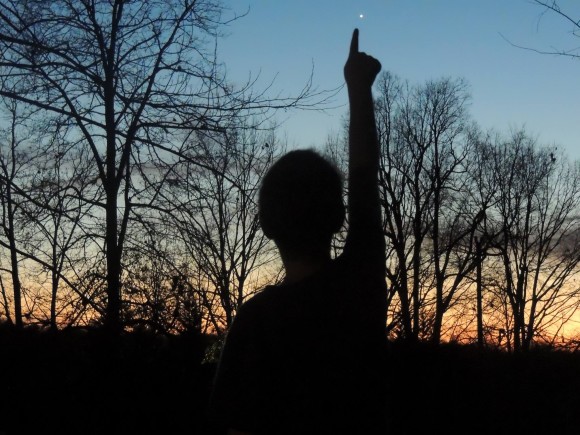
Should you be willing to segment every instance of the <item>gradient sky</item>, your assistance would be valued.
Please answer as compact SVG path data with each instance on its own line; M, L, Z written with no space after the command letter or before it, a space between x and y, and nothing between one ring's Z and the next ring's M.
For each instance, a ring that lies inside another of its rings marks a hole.
M515 44L541 50L570 49L580 46L580 38L571 35L572 26L552 13L543 14L544 10L529 0L228 0L224 3L231 8L229 13L248 14L226 27L227 34L219 43L219 56L227 67L230 80L242 83L248 76L260 73L264 84L276 76L272 91L295 95L304 84L314 66L314 85L321 89L336 88L344 83L342 70L347 54L352 31L357 26L360 30L360 49L379 59L384 68L415 84L445 76L465 78L470 85L472 98L470 113L483 129L493 128L503 131L524 126L544 144L557 145L571 158L580 160L580 61L565 57L540 54L514 47L506 39ZM283 114L282 134L286 134L291 147L317 147L323 145L329 133L338 131L346 109L347 97L344 89L333 99L336 108L325 112L291 112ZM580 20L580 0L559 0L561 8Z

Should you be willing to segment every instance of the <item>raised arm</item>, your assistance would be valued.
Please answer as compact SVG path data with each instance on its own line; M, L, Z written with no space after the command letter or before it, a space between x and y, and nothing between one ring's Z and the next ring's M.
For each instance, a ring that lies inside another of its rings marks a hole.
M345 252L359 259L367 265L385 268L385 244L382 229L381 210L379 197L378 176L380 153L376 126L372 93L372 85L381 68L380 61L359 50L359 32L356 28L353 33L348 59L343 70L347 86L350 106L348 195L349 226Z

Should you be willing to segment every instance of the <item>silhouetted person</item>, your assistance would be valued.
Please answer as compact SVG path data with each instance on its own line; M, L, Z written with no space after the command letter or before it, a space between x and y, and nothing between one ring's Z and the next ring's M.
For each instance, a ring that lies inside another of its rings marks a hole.
M331 259L331 239L343 224L345 212L342 196L342 179L335 167L314 151L300 150L289 152L274 164L264 178L259 197L260 220L264 233L277 244L285 269L285 280L278 286L269 286L241 306L227 336L219 364L211 402L211 414L234 434L361 434L384 433L385 399L384 372L386 292L385 283L385 247L382 233L378 186L379 152L371 88L381 66L377 60L358 50L358 28L353 33L349 56L344 69L350 106L348 198L348 234L343 252L337 259Z

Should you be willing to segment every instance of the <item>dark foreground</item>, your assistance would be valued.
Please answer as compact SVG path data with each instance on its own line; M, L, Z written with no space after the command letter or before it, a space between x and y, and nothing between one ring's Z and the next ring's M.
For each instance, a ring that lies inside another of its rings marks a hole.
M205 411L215 365L203 362L206 347L212 342L211 338L196 336L163 337L145 333L134 333L112 340L98 331L75 331L52 333L29 331L16 331L3 327L0 332L0 435L31 434L193 434L222 435L223 429L207 422ZM409 346L392 343L388 368L391 402L387 411L395 434L580 434L580 355L542 350L523 355L510 355L494 351L480 352L472 348L446 345L436 349L425 345Z

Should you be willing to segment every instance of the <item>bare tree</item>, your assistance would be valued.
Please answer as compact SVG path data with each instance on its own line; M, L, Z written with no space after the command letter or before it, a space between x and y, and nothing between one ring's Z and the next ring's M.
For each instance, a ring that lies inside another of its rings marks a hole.
M84 225L88 225L94 204L103 192L94 185L90 177L91 162L84 153L84 148L77 149L74 143L68 142L65 137L57 132L48 136L48 143L42 144L42 140L38 141L33 164L34 169L26 195L31 199L24 210L26 222L33 234L26 254L27 258L40 265L47 272L49 284L48 322L51 328L56 329L59 325L67 325L74 321L77 317L74 301L78 300L86 306L87 302L78 288L71 287L73 276L79 273L86 261L84 248L86 239ZM47 318L39 317L38 321L45 323ZM44 307L39 307L42 314Z
M271 245L260 230L257 217L257 195L261 179L272 162L283 150L272 128L261 131L242 125L222 133L199 133L190 138L188 153L192 153L192 158L164 162L141 153L139 163L142 191L139 195L141 202L133 202L134 211L131 224L136 230L128 235L124 268L127 285L127 321L131 324L146 324L152 328L166 330L187 330L201 322L201 330L222 333L232 321L238 306L247 298L264 286L277 280L280 268ZM192 313L198 313L191 317L184 311L187 305Z
M92 157L94 177L103 188L105 199L96 205L102 209L104 220L99 246L106 260L106 307L105 324L114 331L120 329L122 258L134 194L134 157L141 149L156 148L159 158L180 155L191 131L220 132L232 119L267 112L272 108L310 106L314 93L309 81L297 96L272 98L257 90L251 81L237 90L227 83L223 69L216 58L215 43L221 25L226 22L220 0L154 0L143 2L111 0L5 0L0 5L0 95L37 108L42 119L69 126L78 143L89 148Z
M125 282L127 298L127 305L124 311L124 323L133 329L144 328L163 333L193 333L208 332L208 323L203 321L202 305L200 295L191 285L191 264L181 254L178 241L170 231L164 231L162 227L143 225L141 240L129 239L126 254L124 258Z
M550 14L557 18L560 18L562 23L567 27L566 33L570 35L574 38L580 38L580 16L574 17L571 12L562 8L559 1L555 0L532 0L532 3L543 8L539 20L544 19ZM518 48L535 52L540 54L561 56L576 59L580 58L580 49L576 41L573 44L570 48L556 48L552 47L548 49L543 49L516 44L504 37L510 44ZM580 10L575 12L580 14Z
M506 325L505 333L516 351L529 349L535 338L557 334L558 329L572 314L577 305L579 290L576 286L570 285L571 278L577 274L580 260L580 167L577 162L572 164L554 148L540 148L524 130L512 132L510 137L495 144L495 151L493 155L493 185L496 192L497 202L487 215L488 226L495 229L496 239L489 247L498 255L487 262L488 272L494 274L496 291L506 294L505 300L509 305L512 325Z
M27 170L31 160L31 151L26 140L27 132L23 125L27 116L15 102L6 102L7 126L1 134L5 138L0 144L0 203L2 214L1 225L3 236L0 240L0 245L9 251L9 265L8 269L12 285L12 296L14 323L17 327L23 327L23 319L22 300L23 294L20 250L25 237L25 233L30 234L25 231L21 217L24 198L18 194L22 189L28 174ZM12 321L11 309L4 280L2 286L4 305L4 312L8 321Z
M0 244L9 254L11 283L15 294L13 298L16 317L25 316L27 323L50 324L54 329L58 323L64 325L75 320L78 313L70 305L79 298L83 306L94 306L74 284L74 277L87 262L85 258L86 249L84 228L91 209L89 190L94 192L93 198L99 197L99 189L94 189L90 179L86 176L87 160L82 154L75 151L75 145L66 141L66 134L61 131L45 131L29 111L23 110L26 106L11 100L3 100L8 121L5 133L7 140L0 145L0 159L2 187L3 226L5 238L0 239ZM2 280L5 310L9 319L11 309L6 296L6 281ZM69 288L67 293L58 294L64 287Z
M172 176L163 193L163 201L180 205L166 215L165 226L174 229L174 238L181 241L181 245L188 262L195 264L195 270L188 278L191 286L199 291L202 303L216 332L222 331L231 324L237 309L245 299L274 280L278 273L278 266L271 244L261 231L258 220L257 205L258 189L264 174L275 159L283 150L273 131L261 134L255 130L241 129L227 134L198 134L192 145L197 152L196 161L203 162L205 169L185 162L182 166L172 168Z
M468 152L472 142L467 114L468 95L466 83L459 79L442 79L414 87L385 72L378 81L377 120L382 151L381 172L381 193L383 201L385 234L389 242L387 276L390 286L397 295L398 305L394 306L400 321L400 335L412 339L428 335L437 343L440 339L444 313L448 310L463 279L474 266L472 251L460 253L455 247L465 246L464 239L472 236L475 228L474 219L477 213L463 207ZM435 298L431 299L431 291L435 290Z

